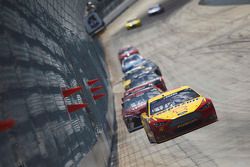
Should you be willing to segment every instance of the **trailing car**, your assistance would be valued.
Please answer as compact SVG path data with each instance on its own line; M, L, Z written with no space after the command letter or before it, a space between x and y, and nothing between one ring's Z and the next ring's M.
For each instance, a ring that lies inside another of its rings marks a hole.
M122 61L122 71L125 73L130 70L138 66L146 60L139 55L140 54L135 54L133 55L132 55L126 58Z
M123 59L131 55L135 54L139 54L139 50L136 48L132 46L128 46L128 47L121 48L118 53L118 55L120 63L122 63Z
M142 112L146 112L146 103L148 99L153 98L153 97L158 95L161 94L161 90L155 87L149 87L149 88L141 90L134 94L129 98L128 98L123 102L122 107L123 105L122 112L123 119L126 125L129 132L135 131L136 130L143 127L142 126L140 116Z
M216 112L211 99L203 97L188 86L185 86L163 93L148 100L147 107L147 112L141 114L141 118L143 126L148 138L151 143L157 142L158 143L165 141L189 132L217 121L217 117Z
M153 6L148 9L147 14L150 16L162 13L164 12L164 9L162 5L158 4L157 4Z
M125 26L127 30L129 30L133 28L140 27L142 24L140 19L136 18L131 20L130 20L125 23Z
M131 89L145 85L151 84L157 87L163 91L166 91L167 89L165 85L165 83L162 77L157 75L157 74L151 72L146 75L141 76L133 80L131 80L131 83L124 89L127 90Z

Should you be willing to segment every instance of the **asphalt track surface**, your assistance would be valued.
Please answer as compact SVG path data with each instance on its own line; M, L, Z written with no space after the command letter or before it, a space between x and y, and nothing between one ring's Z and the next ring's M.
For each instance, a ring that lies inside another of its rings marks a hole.
M185 0L155 1L139 0L135 4L128 9L111 24L107 28L105 32L100 36L106 53L106 60L109 65L112 85L115 95L117 126L117 141L113 149L112 166L127 167L133 166L182 167L250 167L250 67L250 6L245 0L242 4L235 1L231 4L208 4L213 0L207 0L207 2L195 0L191 1ZM150 144L143 129L141 129L132 133L128 133L121 116L121 98L123 93L123 89L121 84L122 72L118 61L117 54L118 49L129 44L138 47L143 57L150 59L159 65L162 71L167 87L171 89L183 85L189 85L203 95L212 98L217 112L219 121L215 123L172 140L159 144ZM145 13L148 7L156 2L161 2L167 10L164 14L152 17L148 17ZM135 17L142 18L142 27L128 31L124 27L125 21Z

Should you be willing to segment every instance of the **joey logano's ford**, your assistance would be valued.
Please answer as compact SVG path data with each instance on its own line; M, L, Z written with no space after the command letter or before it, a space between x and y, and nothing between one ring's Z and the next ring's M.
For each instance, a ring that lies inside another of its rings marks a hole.
M155 142L159 143L173 138L189 132L217 121L217 117L216 112L211 99L202 96L187 86L184 86L179 88L163 93L148 100L147 108L147 112L141 114L141 118L143 126L150 142Z

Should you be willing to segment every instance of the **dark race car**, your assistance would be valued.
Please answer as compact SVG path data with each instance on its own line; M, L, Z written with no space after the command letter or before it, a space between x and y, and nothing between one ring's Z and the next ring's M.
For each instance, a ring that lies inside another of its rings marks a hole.
M128 71L123 78L124 81L131 79L134 79L145 74L153 72L160 76L162 75L160 69L156 64L149 60L147 60L145 61L137 67L132 70Z
M160 94L161 94L161 90L158 90L160 89L154 87L150 87L150 88L142 90L133 95L130 99L125 100L123 104L122 103L123 108L122 109L122 113L123 119L126 125L129 132L135 131L136 130L143 127L142 126L142 125L140 117L141 113L146 112L146 106L147 100Z
M130 56L131 55L135 54L139 54L139 50L136 48L132 46L127 46L129 47L121 48L118 53L120 63L122 63L123 59Z
M150 73L154 73L160 76L162 75L160 69L156 64L149 60L145 60L144 62L137 67L136 67L129 71L125 73L125 76L123 78L123 86L126 90L128 88L132 80L142 76L145 75L149 74Z
M166 91L167 89L165 85L165 83L162 77L157 75L158 74L153 73L149 73L146 75L144 75L137 78L133 80L131 80L131 82L126 88L126 90L128 90L132 88L141 87L139 86L151 84L157 87L163 91Z

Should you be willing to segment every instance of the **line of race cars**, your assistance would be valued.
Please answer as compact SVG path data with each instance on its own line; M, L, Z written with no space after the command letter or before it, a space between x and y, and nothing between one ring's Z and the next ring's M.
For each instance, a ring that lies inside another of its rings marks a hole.
M148 59L143 58L140 54L138 49L132 46L128 46L119 50L118 56L124 76L122 83L125 90L122 100L122 117L129 132L132 132L143 127L146 133L148 138L151 143L159 143L176 137L207 125L217 121L217 115L211 99L204 97L192 89L188 86L183 86L172 90L168 90L165 84L160 68L155 63Z

